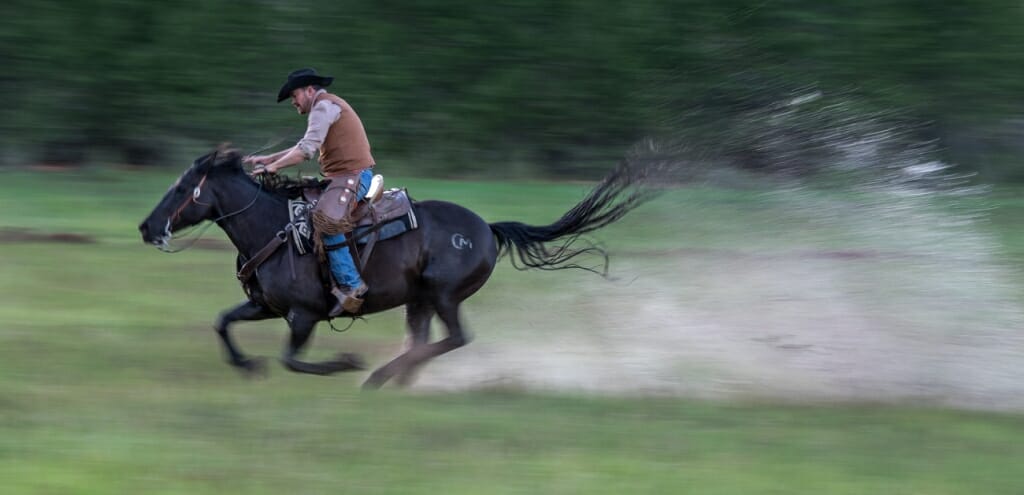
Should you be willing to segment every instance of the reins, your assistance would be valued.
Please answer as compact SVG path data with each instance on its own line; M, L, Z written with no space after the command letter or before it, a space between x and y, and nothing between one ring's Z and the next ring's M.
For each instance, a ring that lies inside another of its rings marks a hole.
M263 185L261 181L256 181L258 188L251 201L245 206L238 210L223 215L213 220L202 227L194 239L186 245L178 249L167 247L167 244L157 246L161 251L169 253L177 253L185 250L195 245L209 227L223 220L234 216L243 213L254 205L259 198ZM193 193L190 197L185 200L172 216L168 218L168 232L171 220L178 218L187 206L192 203L202 205L209 205L206 203L200 203L198 200L202 193L202 187L206 180L208 173L203 176L198 185L194 188ZM174 238L172 233L168 243Z

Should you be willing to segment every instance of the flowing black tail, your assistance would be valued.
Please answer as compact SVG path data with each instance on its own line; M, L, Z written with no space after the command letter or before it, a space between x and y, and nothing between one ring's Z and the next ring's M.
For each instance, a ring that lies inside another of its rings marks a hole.
M498 222L489 224L499 243L499 254L503 256L510 253L513 265L520 270L535 268L550 270L573 268L579 268L607 276L608 258L605 250L580 237L584 234L602 228L616 221L641 204L653 198L659 191L648 183L648 170L632 168L628 162L623 162L579 203L555 222L546 226L532 226L517 222ZM577 264L574 260L585 254L598 255L602 261L597 267ZM586 245L580 248L576 245L581 242ZM560 244L548 244L560 240Z

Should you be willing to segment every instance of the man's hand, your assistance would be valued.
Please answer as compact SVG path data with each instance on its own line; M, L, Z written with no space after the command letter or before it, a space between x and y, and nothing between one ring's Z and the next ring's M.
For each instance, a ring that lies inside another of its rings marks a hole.
M261 164L256 166L252 172L252 176L263 174L273 174L277 172L277 168L272 165L263 165Z
M282 169L296 165L302 162L304 159L302 152L295 147L281 152L270 155L248 156L243 159L243 163L250 163L256 165L251 175L256 175L268 173L276 173Z
M250 155L243 158L243 164L251 164L261 166L271 163L273 161L271 156L267 155Z
M278 168L268 165L274 162L273 155L251 155L243 158L243 163L248 164L252 164L255 166L251 174L254 176L267 173L276 173L277 169Z

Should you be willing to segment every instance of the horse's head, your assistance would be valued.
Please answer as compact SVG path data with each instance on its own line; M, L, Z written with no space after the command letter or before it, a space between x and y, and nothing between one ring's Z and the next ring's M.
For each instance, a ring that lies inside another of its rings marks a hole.
M165 250L174 233L180 230L214 218L219 212L216 195L213 190L218 178L227 173L241 171L240 156L235 151L214 151L197 159L193 163L168 190L159 203L139 227L144 241Z

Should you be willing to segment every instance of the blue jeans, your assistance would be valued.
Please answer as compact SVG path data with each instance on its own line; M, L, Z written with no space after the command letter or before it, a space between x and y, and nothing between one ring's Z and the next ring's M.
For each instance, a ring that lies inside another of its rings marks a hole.
M347 245L328 252L329 265L335 280L341 285L351 288L359 287L362 282L354 260ZM360 175L356 198L361 199L367 194L373 175L372 169L366 169ZM346 238L344 234L326 235L323 238L325 245L345 244Z

